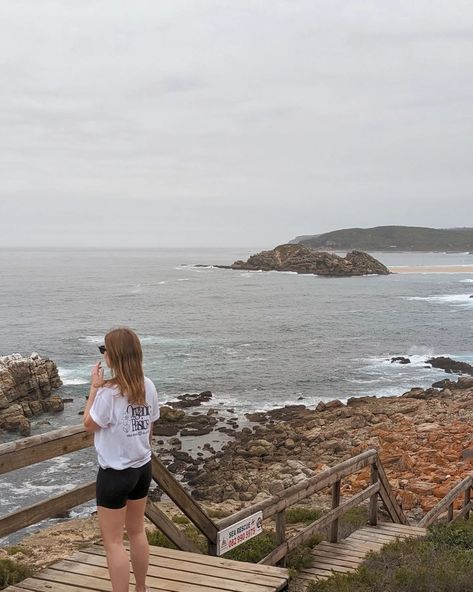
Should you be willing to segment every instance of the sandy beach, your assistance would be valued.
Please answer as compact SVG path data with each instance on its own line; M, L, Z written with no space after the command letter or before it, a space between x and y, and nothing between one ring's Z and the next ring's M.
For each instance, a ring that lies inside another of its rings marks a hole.
M389 267L389 271L396 274L405 273L473 273L473 265L460 265L444 266L438 265L440 266L393 266Z

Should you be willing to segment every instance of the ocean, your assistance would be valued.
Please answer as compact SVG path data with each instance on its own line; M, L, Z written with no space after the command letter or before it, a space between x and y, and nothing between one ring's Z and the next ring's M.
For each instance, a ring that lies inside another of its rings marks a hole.
M473 318L473 273L422 273L346 278L326 278L292 273L236 271L193 266L197 264L228 264L237 259L244 259L261 248L236 249L61 250L49 249L0 250L0 356L16 352L29 356L34 351L57 362L64 385L58 392L63 398L74 398L60 415L43 415L33 421L32 434L79 422L92 367L101 357L97 349L108 329L122 324L132 327L141 337L146 375L156 383L162 403L182 394L211 390L214 396L209 406L221 405L235 409L235 415L291 404L315 405L318 401L368 395L399 395L415 385L425 387L447 375L424 365L428 356L447 355L473 364L472 322ZM36 477L32 468L5 475L0 482L3 514L83 482L85 474L94 477L95 457L91 449L78 454L43 463L46 468ZM473 255L425 253L371 253L388 266L473 265ZM409 355L412 365L390 364L391 356ZM18 436L2 433L3 442Z

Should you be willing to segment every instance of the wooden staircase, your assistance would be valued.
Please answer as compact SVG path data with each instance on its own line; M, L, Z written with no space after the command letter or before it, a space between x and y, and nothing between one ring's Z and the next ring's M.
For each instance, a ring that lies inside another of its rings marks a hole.
M418 526L411 526L395 496L376 450L368 450L219 521L214 521L154 455L152 465L153 477L160 487L207 540L207 555L155 504L148 501L146 515L165 536L178 548L174 551L158 547L152 548L151 589L168 592L278 592L288 589L289 573L285 568L287 555L322 531L328 532L328 541L318 544L313 550L313 564L297 576L303 583L328 577L334 573L345 573L356 570L370 551L379 551L385 544L398 539L425 536L428 526L446 514L447 521L468 517L472 507L471 502L472 476L467 477L453 488L423 519ZM111 592L103 549L96 546L80 552L9 588L7 592L80 592L87 589ZM71 426L47 433L0 445L0 475L91 446L93 438L80 426ZM257 564L241 563L217 556L217 543L223 531L256 514L263 520L273 520L276 533L276 547ZM95 498L95 482L90 482L30 506L0 517L0 537L24 528ZM288 538L286 529L286 510L291 506L327 488L331 488L332 508L324 515ZM368 501L368 524L341 541L339 535L339 520L347 511ZM362 491L342 499L342 479L362 470L367 472L367 485ZM380 506L392 522L378 521ZM455 511L454 506L459 494L463 497L461 510Z
M299 588L303 588L303 585L315 580L325 579L336 573L345 573L354 571L362 564L369 552L374 551L380 551L385 544L411 537L424 537L427 532L426 528L389 523L380 523L376 526L369 526L359 529L344 539L336 543L332 543L323 541L314 548L312 554L314 558L312 564L298 573L297 577L300 582Z

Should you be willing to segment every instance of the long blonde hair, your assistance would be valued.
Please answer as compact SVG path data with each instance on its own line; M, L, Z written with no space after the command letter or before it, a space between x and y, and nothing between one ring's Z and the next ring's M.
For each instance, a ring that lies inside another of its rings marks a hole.
M145 405L146 401L144 380L143 361L143 355L140 340L134 331L127 327L118 327L108 332L105 337L105 346L113 376L112 378L106 381L107 386L117 386L123 396L127 395L130 404L135 405Z

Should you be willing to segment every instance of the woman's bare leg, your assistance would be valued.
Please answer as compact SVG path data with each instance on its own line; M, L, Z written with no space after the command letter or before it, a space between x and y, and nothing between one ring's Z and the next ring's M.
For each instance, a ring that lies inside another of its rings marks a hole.
M111 580L113 592L129 592L130 567L128 554L123 545L123 538L126 514L127 508L113 509L97 506L98 520L107 557L107 562Z
M130 555L136 583L136 592L145 592L146 588L146 578L149 562L149 546L144 525L144 516L147 497L136 500L128 500L126 508L126 528L130 544Z

